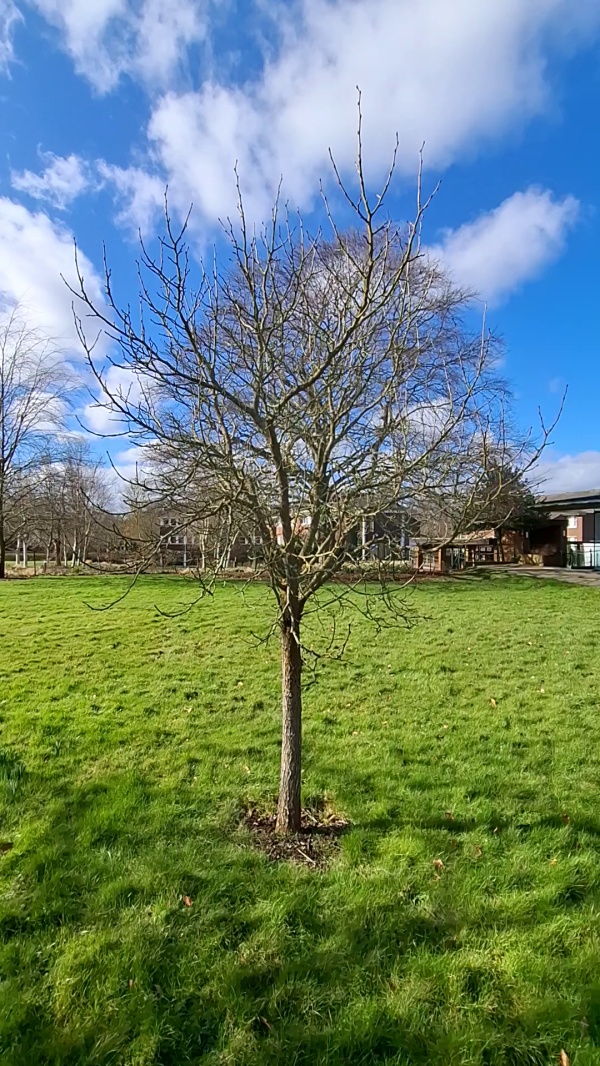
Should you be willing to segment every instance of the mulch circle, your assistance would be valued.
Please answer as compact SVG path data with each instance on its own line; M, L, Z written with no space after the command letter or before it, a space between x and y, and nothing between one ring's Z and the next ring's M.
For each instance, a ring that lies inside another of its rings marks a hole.
M248 808L243 814L241 824L252 832L254 846L265 854L274 862L287 862L313 869L324 869L332 862L340 846L340 836L348 829L350 822L326 810L302 809L302 828L298 834L284 835L276 831L276 816L253 808Z

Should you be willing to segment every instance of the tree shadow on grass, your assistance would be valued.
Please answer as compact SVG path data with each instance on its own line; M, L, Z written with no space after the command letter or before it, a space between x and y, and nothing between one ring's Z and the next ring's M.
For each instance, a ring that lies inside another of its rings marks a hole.
M574 1008L557 986L519 999L495 952L479 953L466 945L472 930L465 904L447 894L429 900L425 889L367 864L361 871L339 864L326 871L313 872L266 860L216 819L193 820L186 812L190 797L158 784L151 789L132 772L82 784L49 802L26 848L2 856L12 885L5 908L0 948L5 1000L0 1027L0 1043L11 1064L54 1063L61 1065L133 1063L149 1066L298 1064L329 1066L345 1063L442 1063L463 1061L484 1066L547 1066L575 1036ZM600 1014L593 991L582 987L580 1018L586 1018L588 1046L594 1049ZM364 828L384 837L390 825L366 822ZM457 828L425 819L423 829Z

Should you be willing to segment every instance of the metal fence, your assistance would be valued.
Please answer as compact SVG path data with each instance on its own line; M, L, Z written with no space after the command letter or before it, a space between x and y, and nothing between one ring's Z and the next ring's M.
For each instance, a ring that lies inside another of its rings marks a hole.
M567 548L567 567L575 569L600 569L600 543L591 543L571 542Z

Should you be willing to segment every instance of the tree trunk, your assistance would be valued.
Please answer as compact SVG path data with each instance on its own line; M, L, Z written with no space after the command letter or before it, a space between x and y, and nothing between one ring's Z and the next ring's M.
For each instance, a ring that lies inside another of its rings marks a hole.
M301 825L301 742L302 722L301 677L302 664L299 637L300 628L298 619L284 621L281 632L282 668L282 740L280 785L276 827L278 831L285 833L297 832Z
M498 555L498 563L505 563L505 557L503 541L503 527L498 527L495 531L496 541L497 539Z
M4 579L6 575L6 548L3 523L0 520L0 580Z

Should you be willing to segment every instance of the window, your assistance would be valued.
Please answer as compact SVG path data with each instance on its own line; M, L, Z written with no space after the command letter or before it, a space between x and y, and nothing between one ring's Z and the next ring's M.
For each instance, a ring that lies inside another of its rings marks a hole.
M578 525L578 516L570 516L568 522L568 528L571 529L577 529Z

